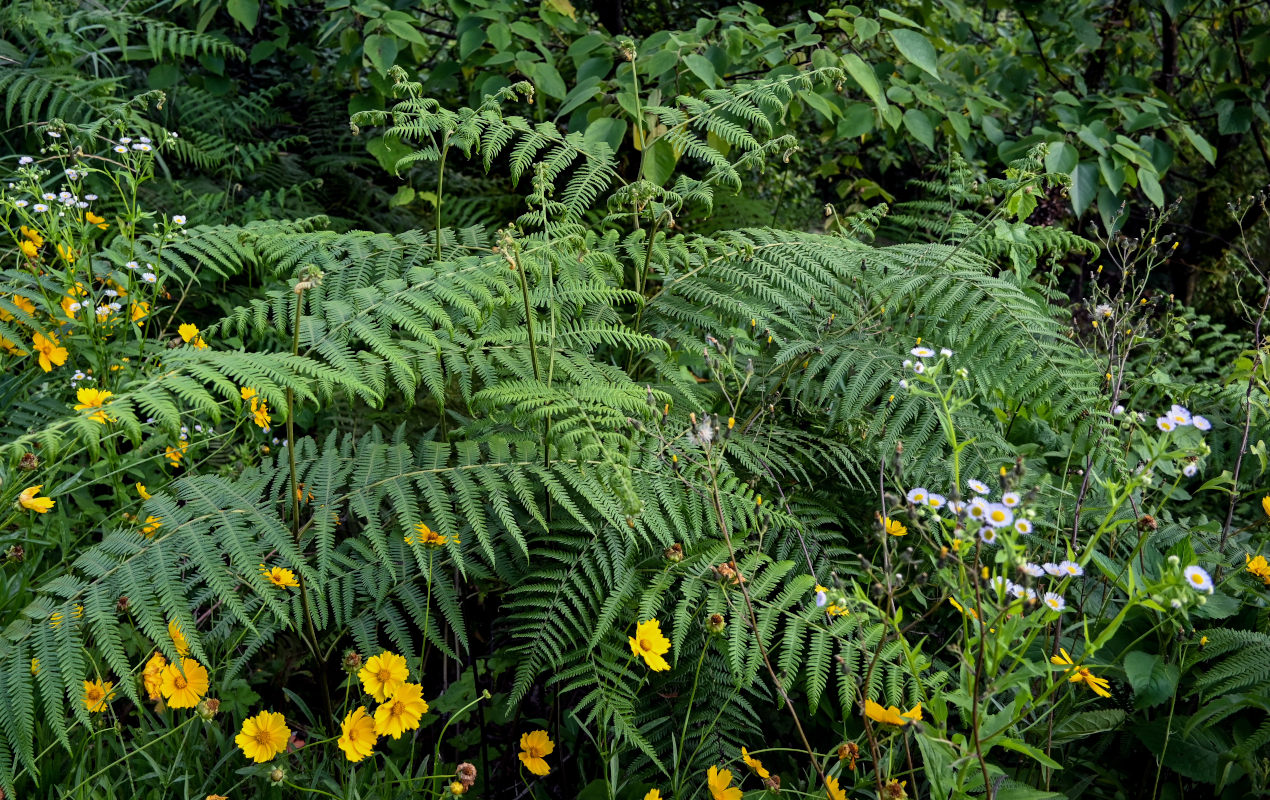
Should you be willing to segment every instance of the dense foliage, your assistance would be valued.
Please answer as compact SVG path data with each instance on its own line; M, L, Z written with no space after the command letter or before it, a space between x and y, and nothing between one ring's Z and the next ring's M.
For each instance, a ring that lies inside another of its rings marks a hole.
M1196 0L803 7L525 4L508 0L301 3L218 0L126 5L18 0L0 9L0 78L7 132L0 147L0 509L0 787L6 797L575 797L620 799L776 797L989 798L1245 797L1270 790L1270 506L1266 476L1270 383L1262 329L1270 292L1265 259L1270 14L1260 6Z

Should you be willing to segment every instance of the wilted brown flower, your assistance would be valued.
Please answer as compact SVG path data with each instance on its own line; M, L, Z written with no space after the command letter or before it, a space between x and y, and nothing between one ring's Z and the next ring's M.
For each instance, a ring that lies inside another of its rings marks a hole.
M457 766L457 776L459 780L465 788L469 788L474 784L477 777L477 772L476 768L472 763L464 762Z

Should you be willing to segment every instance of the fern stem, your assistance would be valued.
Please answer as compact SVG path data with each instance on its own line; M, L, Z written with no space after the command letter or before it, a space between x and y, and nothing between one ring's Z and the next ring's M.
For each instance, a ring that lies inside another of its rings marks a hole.
M435 216L436 260L440 261L442 257L442 210L445 162L448 152L448 144L449 132L447 131L444 138L438 163L438 174L435 207Z
M673 794L678 797L681 783L679 776L680 759L686 745L686 733L692 711L699 682L699 677L705 654L709 648L709 641L702 649L694 674L694 679L688 705L685 712L683 725L681 731L679 746L676 750L674 789Z

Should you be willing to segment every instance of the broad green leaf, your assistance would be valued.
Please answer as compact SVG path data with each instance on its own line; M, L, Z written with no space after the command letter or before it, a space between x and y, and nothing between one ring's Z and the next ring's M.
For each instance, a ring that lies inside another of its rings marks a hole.
M829 122L833 122L834 118L840 113L836 106L817 93L811 90L799 90L798 94L801 99L818 112Z
M855 20L854 26L856 36L862 41L870 41L880 30L880 23L870 18L860 17Z
M926 37L917 31L909 30L891 30L890 36L902 54L912 63L936 79L940 79L937 63L937 55L934 47Z
M253 31L258 19L260 5L258 0L228 0L225 7L231 17L244 26L249 32Z
M576 11L570 0L544 0L543 5L544 8L567 17L572 20L576 21Z
M1076 166L1078 162L1078 154L1075 147L1060 140L1049 145L1045 161L1046 172L1066 174L1070 173Z
M1175 664L1167 664L1159 656L1135 649L1125 656L1123 664L1127 678L1134 691L1136 704L1140 709L1157 705L1169 699L1176 689L1180 669Z
M695 53L687 55L682 61L689 70L709 88L716 88L719 82L714 66L705 56Z
M426 44L425 40L415 27L409 23L399 19L388 19L386 22L387 27L397 36L404 40L412 43L421 45Z
M838 124L837 134L844 138L855 138L868 133L873 129L875 121L875 111L873 106L865 103L854 103L849 105Z
M1126 715L1122 709L1099 710L1075 712L1056 721L1053 734L1055 744L1070 741L1119 728L1124 722Z
M556 114L557 120L593 98L598 90L600 79L592 77L578 83L573 89L568 92Z
M1077 165L1070 175L1071 180L1070 193L1073 209L1078 216L1084 213L1096 197L1098 186L1098 164L1087 162Z
M1062 765L1037 748L1018 740L1005 737L993 741L993 744L1021 753L1028 756L1044 766L1057 770L1063 769Z
M935 142L934 129L928 117L921 110L909 108L903 115L903 121L906 129L929 149L933 151Z
M873 69L868 65L857 55L853 53L847 53L843 58L844 65L851 76L861 87L866 94L880 110L886 109L889 104L883 92Z
M619 149L629 124L624 121L608 117L603 117L590 122L583 135L584 141L589 144L600 142L604 142L615 152Z
M1140 187L1151 202L1156 206L1163 208L1165 201L1163 189L1156 174L1152 171L1145 169L1139 169L1137 174Z
M673 148L670 143L663 138L653 141L651 145L644 153L641 177L659 186L664 185L673 174L677 160Z
M531 69L533 82L536 88L544 94L556 100L563 100L567 93L567 88L559 73L554 66L545 62L536 62Z
M375 34L366 38L364 45L364 53L378 72L382 75L387 73L388 69L392 67L398 55L398 45L395 38Z
M1182 124L1181 128L1183 133L1191 144L1202 157L1211 165L1215 165L1216 150L1206 139L1199 134L1189 124Z

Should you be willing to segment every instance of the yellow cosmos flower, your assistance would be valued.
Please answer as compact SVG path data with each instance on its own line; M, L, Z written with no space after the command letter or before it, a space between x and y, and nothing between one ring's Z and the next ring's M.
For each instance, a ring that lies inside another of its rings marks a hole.
M104 217L99 216L90 211L86 213L85 220L90 224L94 225L100 229L104 230L108 228L108 225L105 221Z
M88 411L91 419L103 425L113 419L104 410L105 405L113 393L93 388L80 388L77 393L78 404L74 406L75 410Z
M749 755L746 748L742 746L741 751L742 759L754 774L763 779L770 777L770 771L765 768L760 760Z
M241 732L235 737L235 741L246 757L258 763L263 763L271 760L280 753L284 752L292 732L286 725L284 716L280 713L265 711L244 721Z
M189 646L186 638L182 632L180 627L180 623L176 620L170 620L168 627L169 635L178 654L183 657L189 653Z
M840 788L838 779L832 776L826 776L826 786L830 800L846 800L846 794L844 790Z
M146 664L143 671L143 683L150 700L158 700L163 696L161 692L163 673L168 663L161 653L155 653Z
M366 692L378 702L383 703L405 685L410 674L404 657L386 650L380 654L369 658L358 674Z
M659 622L654 619L638 623L635 637L627 637L634 656L643 658L648 667L654 671L665 671L671 669L669 664L663 656L671 649L671 642L662 634Z
M192 344L197 349L207 349L207 345L199 334L199 327L190 323L186 323L179 326L178 332L184 342Z
M405 683L376 709L374 721L375 731L378 735L390 736L395 739L399 738L404 732L418 728L421 717L428 712L429 708L422 696L422 688L420 684Z
M897 726L905 726L921 721L923 717L920 702L910 710L903 712L895 706L884 708L879 704L871 700L866 700L865 713L868 718L880 723Z
M378 740L374 719L368 715L365 708L359 706L356 710L347 715L341 726L342 733L337 743L339 748L343 750L348 761L353 762L358 762L370 755Z
M32 260L37 257L40 247L33 242L28 240L23 241L19 242L18 246L22 253Z
M407 535L405 538L406 543L411 545L415 544L416 538L420 544L430 547L438 547L446 545L449 541L449 537L437 533L431 529L426 523L421 522L413 526L417 536Z
M37 497L43 486L42 484L29 487L23 490L20 494L18 500L20 506L25 509L35 511L40 514L46 513L54 506L55 502L53 499L46 497Z
M1259 555L1254 558L1249 554L1246 554L1246 571L1262 581L1265 585L1270 586L1270 563L1263 555Z
M138 482L134 485L138 494L143 501L151 499L151 495L148 491L146 486L140 482Z
M50 372L54 365L59 366L64 364L68 356L68 350L60 345L57 338L54 334L45 335L37 332L33 337L33 347L39 354L39 366L46 372Z
M907 534L908 530L902 523L897 520L887 517L883 517L883 526L886 533L893 536L903 536Z
M150 312L150 306L148 302L137 302L130 305L130 317L132 322L136 323L145 318Z
M712 764L707 771L707 784L712 800L741 800L743 792L739 787L730 787L733 773L729 770L720 770Z
M1060 655L1052 656L1050 660L1053 664L1071 667L1067 671L1070 683L1084 683L1096 694L1101 697L1110 698L1109 681L1103 678L1094 676L1088 668L1076 667L1065 649L1060 648Z
M82 700L87 710L92 713L97 713L105 711L114 695L112 682L103 682L99 680L93 681L83 681L84 694Z
M291 570L279 567L274 567L270 568L261 563L260 570L263 576L275 586L281 588L290 588L299 586L295 573Z
M523 733L520 739L521 752L517 755L519 759L532 774L539 776L547 776L550 771L550 766L544 759L554 751L555 743L550 739L546 730L536 730L531 732Z
M162 672L160 690L171 708L194 708L209 688L208 671L193 659L186 658L182 660L179 670L176 664L168 664Z

